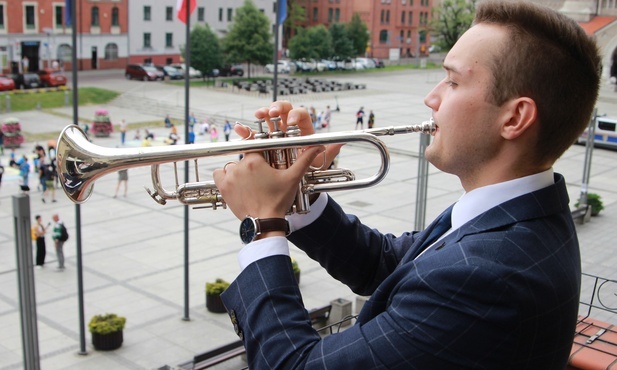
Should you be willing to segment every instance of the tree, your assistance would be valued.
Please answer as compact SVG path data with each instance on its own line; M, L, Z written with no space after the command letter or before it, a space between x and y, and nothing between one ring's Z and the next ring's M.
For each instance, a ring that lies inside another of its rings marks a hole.
M299 29L298 34L289 41L289 48L291 59L318 59L329 58L332 54L332 40L330 34L323 24L314 27Z
M367 25L362 21L358 13L354 13L351 20L347 25L347 30L348 36L352 43L353 47L354 55L364 55L366 51L367 44L370 38Z
M227 63L235 63L248 62L248 76L250 79L250 63L264 65L271 62L274 50L273 37L271 30L272 25L268 17L259 10L251 0L245 0L244 5L236 9L236 15L228 33L223 40L222 44Z
M196 25L191 32L190 37L190 43L191 65L196 69L201 71L204 79L209 75L212 70L219 67L222 63L222 54L219 40L217 36L210 28L207 24L204 26Z
M476 0L444 0L439 8L434 8L431 24L432 34L437 35L438 41L435 43L440 46L444 51L450 50L463 33L470 28L475 14L475 10Z
M355 56L354 48L353 44L348 35L346 25L341 23L335 23L330 26L329 32L332 40L332 55L328 58L335 58L340 60L344 60Z

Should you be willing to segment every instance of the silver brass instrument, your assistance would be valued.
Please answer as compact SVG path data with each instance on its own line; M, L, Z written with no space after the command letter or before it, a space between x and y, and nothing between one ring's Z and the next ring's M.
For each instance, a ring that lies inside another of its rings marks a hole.
M174 199L184 204L195 205L215 209L219 207L226 208L226 204L213 181L200 181L197 165L197 158L255 152L261 152L273 168L286 168L293 164L297 157L299 148L308 146L362 142L375 146L381 158L381 165L379 171L369 178L357 180L352 171L345 169L311 169L305 175L299 185L296 199L290 213L305 213L309 211L308 197L311 193L358 189L372 186L380 182L386 175L389 169L389 156L387 148L378 136L412 133L432 134L436 130L432 119L419 125L376 128L360 131L325 133L301 136L297 126L289 126L285 133L276 128L273 132L264 132L261 127L264 121L259 122L260 130L255 135L255 139L215 143L132 148L108 148L95 145L90 142L82 129L74 125L67 126L60 134L57 147L57 166L60 182L66 195L75 203L84 203L91 195L94 182L104 175L124 169L146 166L151 166L153 190L146 189L153 199L163 205L169 199ZM197 181L183 184L178 183L176 162L194 160ZM176 180L176 189L166 190L161 184L159 164L173 163ZM276 124L278 119L270 119Z

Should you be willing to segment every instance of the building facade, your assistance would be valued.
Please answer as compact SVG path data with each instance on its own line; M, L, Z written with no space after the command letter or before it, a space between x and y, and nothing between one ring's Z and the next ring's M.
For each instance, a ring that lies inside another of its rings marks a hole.
M186 43L186 25L177 19L176 12L176 0L145 0L141 1L130 1L129 6L129 62L134 63L150 63L164 65L182 61L181 51ZM190 19L191 27L198 25L208 25L219 37L223 37L228 31L233 21L237 9L243 5L244 0L197 0L197 5ZM256 7L265 14L274 24L276 0L252 0Z
M34 71L54 65L55 60L61 68L67 69L71 67L72 54L75 49L80 69L120 68L126 64L128 57L128 0L74 0L75 11L77 15L77 44L73 48L72 35L72 27L67 23L66 4L65 0L0 0L0 67L4 73L23 71L26 65L28 70Z
M322 23L327 27L336 22L349 23L356 12L367 25L370 34L370 38L365 54L369 57L392 59L426 54L430 41L430 36L427 31L429 22L431 18L431 9L433 5L433 0L299 0L304 8L307 19L306 26L314 26Z

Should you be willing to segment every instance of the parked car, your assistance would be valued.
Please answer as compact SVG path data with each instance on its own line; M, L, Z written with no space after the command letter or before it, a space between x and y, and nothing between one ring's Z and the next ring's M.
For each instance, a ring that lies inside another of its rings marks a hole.
M356 69L369 69L376 68L376 66L374 60L370 58L369 58L360 57L355 59L356 67ZM358 64L362 66L362 68L358 68Z
M164 77L169 77L170 80L183 79L184 75L177 69L169 65L161 66L162 65L158 65L154 67L156 68L164 74Z
M337 68L336 62L331 60L323 59L320 61L324 64L326 68L324 69L331 71L336 70Z
M14 80L15 88L20 89L24 89L37 88L41 86L41 82L37 73L31 72L23 74L12 74L11 77Z
M293 64L287 60L279 60L277 63L277 69L278 73L291 73ZM274 73L274 64L267 64L265 67L265 72L270 73Z
M0 75L0 91L7 91L14 90L15 88L15 83L12 78L8 77L9 76Z
M53 69L47 68L39 71L38 74L40 80L43 87L52 87L65 86L67 83L67 79L63 72Z
M201 78L203 77L202 72L197 70L192 67L189 67L189 77L192 78ZM175 64L171 65L171 66L180 70L183 76L185 75L185 64L183 63L177 63L179 64Z
M220 76L237 76L242 77L244 74L244 70L242 66L240 65L226 65L220 68L219 67L219 72Z
M373 58L373 60L375 64L376 68L384 68L385 66L382 60L378 58Z
M129 80L133 79L137 79L145 81L163 80L164 74L156 68L154 66L148 65L129 64L126 68L125 73L125 78Z

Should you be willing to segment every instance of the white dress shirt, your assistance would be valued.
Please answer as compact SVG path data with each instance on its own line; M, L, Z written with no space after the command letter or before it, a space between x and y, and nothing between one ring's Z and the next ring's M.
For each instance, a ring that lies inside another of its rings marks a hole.
M554 184L553 169L551 168L544 172L475 189L464 194L453 207L452 216L452 226L439 240L477 216L498 205L516 197L541 189ZM238 259L242 270L252 263L260 259L275 255L289 255L289 245L285 236L275 236L255 241L244 246L239 253ZM327 205L328 197L327 193L322 193L312 205L309 213L303 215L295 214L287 216L292 232L310 224L320 216Z

